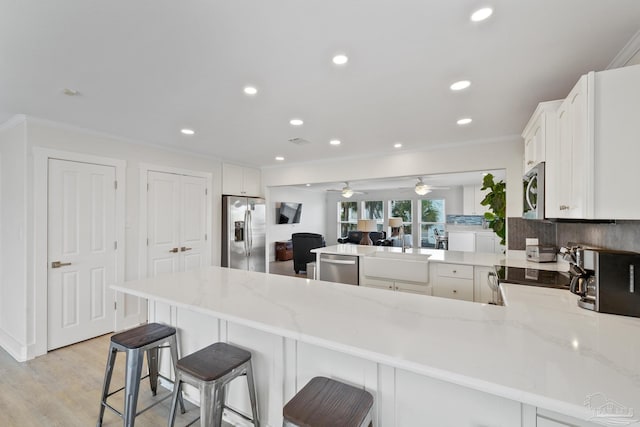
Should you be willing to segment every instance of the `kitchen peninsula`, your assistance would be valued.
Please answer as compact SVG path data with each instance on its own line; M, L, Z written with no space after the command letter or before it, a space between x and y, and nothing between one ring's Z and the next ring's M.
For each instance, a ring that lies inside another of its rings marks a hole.
M264 425L281 426L282 405L313 376L326 375L364 387L374 394L376 426L414 426L417 420L428 420L435 426L478 425L538 427L548 418L567 423L546 425L594 425L581 420L570 423L561 414L586 421L595 414L592 409L583 402L597 392L627 408L640 408L640 319L599 314L577 308L575 296L564 290L504 285L504 307L297 278L216 267L171 274L115 285L114 290L150 299L150 321L168 322L178 328L183 356L220 339L251 349L254 355L260 411ZM232 388L229 397L231 404L243 408L242 387Z

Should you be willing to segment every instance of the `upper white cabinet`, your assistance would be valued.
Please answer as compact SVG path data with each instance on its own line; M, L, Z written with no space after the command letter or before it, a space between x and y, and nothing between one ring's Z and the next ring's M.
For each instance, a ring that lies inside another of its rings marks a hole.
M525 173L541 162L546 161L546 154L547 146L552 147L554 143L556 127L556 112L562 101L556 101L544 102L539 104L525 128L522 134L524 141L524 171Z
M261 175L260 170L231 164L224 163L222 166L222 190L223 194L233 195L262 196L261 185Z
M485 212L489 211L489 208L480 204L485 196L486 191L481 191L482 185L464 185L463 188L463 215L484 215Z
M640 133L639 113L640 107L640 64L601 72L592 72L582 77L557 110L557 140L554 148L546 146L547 168L545 215L550 218L595 219L640 219L640 197L635 197L631 189L640 179L640 169L637 162L640 157L640 145L637 140Z
M589 87L589 78L586 74L579 81L559 107L556 114L557 120L557 138L555 147L550 147L548 155L546 192L547 200L545 207L545 213L546 217L563 218L588 218L588 191L587 182L591 178L585 175L589 164L589 157L592 157L588 132Z

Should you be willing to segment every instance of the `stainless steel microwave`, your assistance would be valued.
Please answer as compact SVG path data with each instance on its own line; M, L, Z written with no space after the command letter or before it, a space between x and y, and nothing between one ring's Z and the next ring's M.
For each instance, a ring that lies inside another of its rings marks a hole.
M544 195L545 191L545 163L541 162L524 175L523 180L524 197L523 198L523 218L528 219L544 219L545 211L544 203L545 199Z

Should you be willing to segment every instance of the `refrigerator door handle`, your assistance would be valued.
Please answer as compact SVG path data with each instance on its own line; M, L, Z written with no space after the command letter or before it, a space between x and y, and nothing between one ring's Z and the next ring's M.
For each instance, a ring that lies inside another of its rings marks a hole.
M250 210L247 210L248 216L248 254L250 257L253 247L253 238L252 219L252 215Z
M247 240L248 242L248 233L247 235L248 227L248 217L249 211L247 210L244 215L244 225L243 223L244 230L243 228L244 237L243 241L245 256L248 256L249 254Z

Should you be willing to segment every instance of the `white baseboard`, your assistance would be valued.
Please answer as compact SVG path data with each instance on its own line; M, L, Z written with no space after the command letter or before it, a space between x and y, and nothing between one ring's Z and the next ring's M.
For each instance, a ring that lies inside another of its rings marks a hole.
M6 351L15 359L19 362L23 362L28 360L27 353L27 346L21 344L13 337L4 330L0 329L0 346Z

